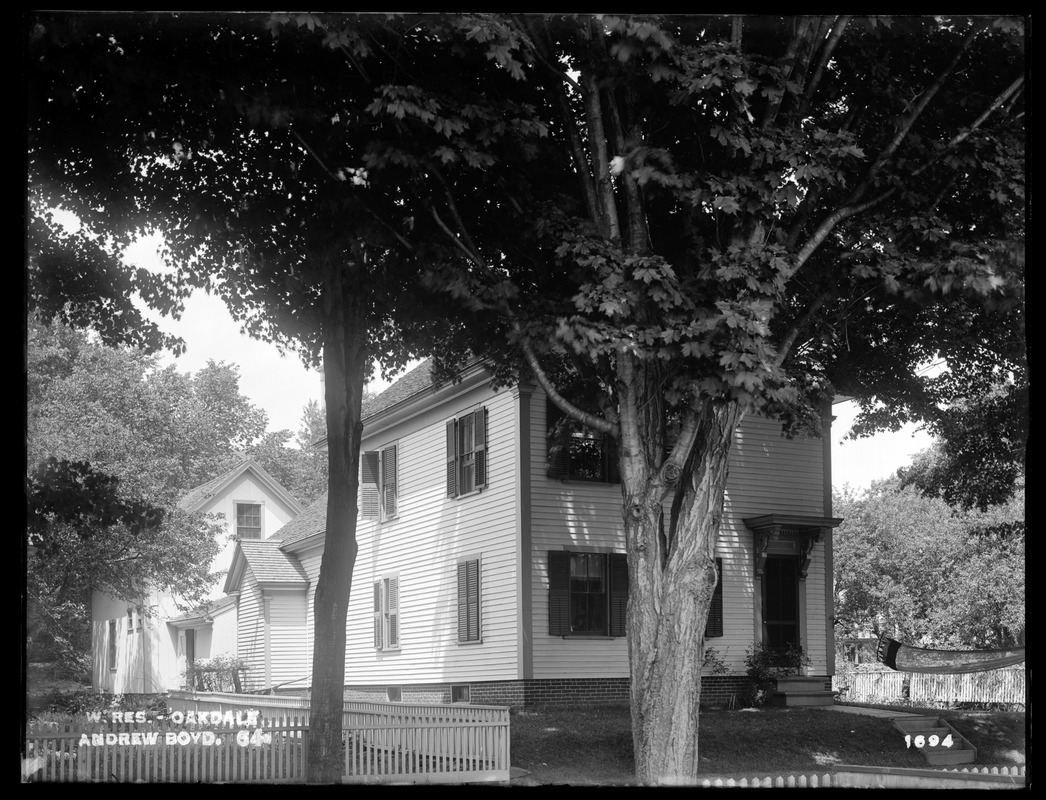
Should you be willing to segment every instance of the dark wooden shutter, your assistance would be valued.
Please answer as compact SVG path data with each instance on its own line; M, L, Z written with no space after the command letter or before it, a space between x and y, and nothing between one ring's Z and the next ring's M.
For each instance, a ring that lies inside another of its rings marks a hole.
M398 472L397 455L397 446L392 446L385 449L382 453L382 514L385 519L394 517L397 513L397 476Z
M458 639L461 642L480 640L479 613L479 559L458 563Z
M715 559L717 575L717 584L713 596L706 624L705 638L723 637L724 633L723 616L723 593L722 558Z
M570 634L570 553L563 551L548 551L549 569L549 634L555 636L564 636Z
M617 440L608 434L604 435L604 453L606 461L606 481L610 483L620 483L619 456L619 451Z
M620 553L612 553L609 557L610 587L610 636L626 636L626 627L627 607L629 583L627 561L627 555Z
M546 434L547 454L546 471L549 478L564 480L568 477L569 469L570 443L570 431L569 422L558 408L546 400Z
M452 420L447 423L446 434L447 445L446 460L446 497L457 497L457 451L456 420Z
M383 616L382 585L381 581L373 583L373 596L374 600L373 607L373 625L374 647L380 650L383 646Z
M487 412L486 408L481 408L475 414L474 441L475 467L475 489L485 488L487 481L487 453L486 432Z
M375 451L363 452L361 459L360 482L361 491L360 514L361 518L379 518L379 453Z
M462 562L457 565L457 620L458 642L467 641L468 616L467 562Z
M388 648L399 648L399 620L398 597L398 578L390 578L386 580L386 603L388 615Z

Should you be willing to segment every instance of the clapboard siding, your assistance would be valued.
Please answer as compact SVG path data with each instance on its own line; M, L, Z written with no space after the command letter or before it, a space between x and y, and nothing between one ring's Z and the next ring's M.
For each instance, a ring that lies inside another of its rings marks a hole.
M731 453L730 468L724 505L724 520L716 553L724 557L724 636L709 641L733 672L745 672L744 655L762 631L756 631L754 602L755 560L753 535L744 525L743 519L774 513L789 513L813 516L825 516L823 444L819 438L798 437L790 440L782 434L779 423L765 418L748 415L737 432ZM807 580L800 582L800 591L805 594L805 616L801 623L801 633L810 662L810 674L826 674L825 543L816 545Z
M518 506L516 452L517 400L510 389L492 394L485 380L476 387L447 392L455 396L399 424L371 433L365 429L364 451L398 445L398 516L383 523L361 520L358 532L359 545L347 631L346 683L354 684L389 684L452 681L505 680L519 678L517 622L519 611L515 586L517 570ZM488 483L485 490L457 498L446 498L446 421L485 406L487 410ZM480 557L482 642L457 644L457 562L464 557ZM398 651L375 651L372 630L372 583L393 573L399 576L400 647Z
M548 551L581 548L624 553L625 547L621 516L621 493L618 485L550 479L546 473L546 398L539 390L531 401L532 527L531 540L532 577L532 633L533 677L537 679L623 677L629 674L627 644L624 637L572 638L549 635L549 592Z
M310 685L311 659L302 658L308 654L308 636L306 606L306 591L300 589L289 591L269 590L269 614L271 645L271 685L278 685L295 682L291 685L300 688Z
M261 603L261 593L248 568L239 597L237 649L239 658L244 661L247 668L247 684L249 689L259 689L265 686L265 635Z
M822 516L824 512L823 442L816 438L786 439L778 422L749 415L737 430L731 456L723 523L715 554L723 560L724 636L706 640L706 646L715 647L732 672L744 673L744 654L756 638L754 598L754 541L742 520L774 512ZM536 391L532 404L531 447L532 461L532 543L533 673L535 678L593 677L626 677L629 673L625 638L567 638L548 635L548 551L575 548L625 552L619 486L549 479L546 474L546 406L544 394ZM806 613L803 629L814 666L825 672L825 578L824 543L818 544L806 583Z

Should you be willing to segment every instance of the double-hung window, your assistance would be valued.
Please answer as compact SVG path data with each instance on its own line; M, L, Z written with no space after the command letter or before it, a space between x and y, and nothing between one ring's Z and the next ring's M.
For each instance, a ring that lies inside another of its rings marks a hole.
M391 445L379 450L364 452L361 456L360 485L361 491L360 514L362 518L377 519L381 521L392 519L397 515L398 501L398 468L397 445Z
M611 436L588 428L566 415L549 400L546 404L547 420L547 477L564 480L589 481L611 483L620 483L617 444Z
M374 648L379 651L398 650L400 643L399 633L400 629L399 598L399 576L388 576L375 581L373 585L373 607L374 611L373 622Z
M446 497L456 497L484 489L487 484L487 409L482 408L447 422L446 429Z
M623 553L585 553L561 551L549 551L549 633L554 636L588 635L624 636L628 593L628 573L626 557Z
M480 606L480 562L478 558L460 561L457 566L457 619L458 639L459 643L481 641Z
M260 539L262 531L262 521L261 504L255 503L238 503L236 505L236 528L235 535L241 539Z

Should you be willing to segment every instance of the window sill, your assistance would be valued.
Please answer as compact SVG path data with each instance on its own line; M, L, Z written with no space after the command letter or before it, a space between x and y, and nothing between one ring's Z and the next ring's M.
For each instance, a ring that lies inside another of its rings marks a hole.
M479 645L483 643L483 639L481 638L477 640L473 640L465 641L459 640L455 643L460 646L472 646Z
M579 640L577 639L588 640L609 640L624 639L624 636L616 636L608 634L580 633L572 633L559 636L558 638Z

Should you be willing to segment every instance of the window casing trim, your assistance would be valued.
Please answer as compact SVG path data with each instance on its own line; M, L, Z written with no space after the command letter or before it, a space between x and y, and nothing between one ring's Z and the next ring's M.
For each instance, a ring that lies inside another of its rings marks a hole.
M233 534L237 539L257 540L261 540L265 538L265 505L264 501L258 500L246 500L233 498L232 502L233 516ZM243 526L246 528L252 530L256 527L258 532L257 536L252 535L248 536L241 535L240 530L240 506L250 506L257 507L258 511L258 526Z
M360 482L359 517L381 523L397 519L398 512L399 481L398 477L399 451L400 446L398 440L376 449L360 452Z

